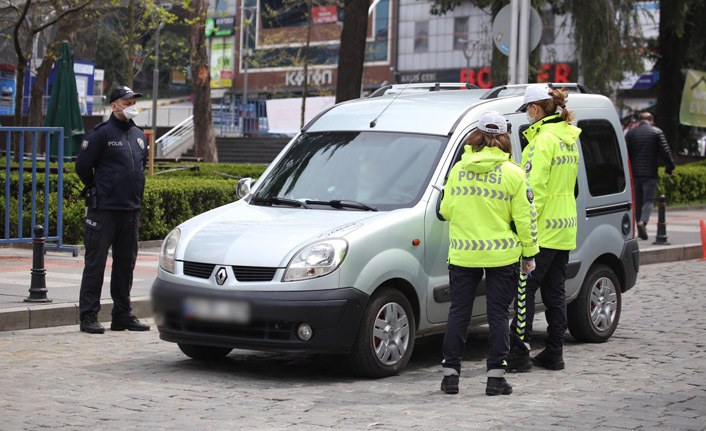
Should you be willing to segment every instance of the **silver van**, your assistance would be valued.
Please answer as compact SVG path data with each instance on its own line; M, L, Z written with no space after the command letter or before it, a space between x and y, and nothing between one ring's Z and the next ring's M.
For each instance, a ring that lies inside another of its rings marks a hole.
M289 352L322 352L346 354L352 367L365 376L382 377L400 373L408 363L417 337L444 331L450 303L447 263L449 225L439 216L440 191L453 164L460 159L465 141L483 112L492 110L504 113L510 124L514 159L519 162L524 145L521 133L528 125L526 114L514 112L521 105L524 86L501 86L489 90L459 89L463 84L442 85L414 84L410 86L387 86L368 97L339 104L318 115L284 148L255 184L247 178L238 183L239 200L192 218L174 229L163 241L158 277L152 286L152 302L161 339L177 343L182 352L195 359L215 359L229 354L233 348ZM635 285L640 260L633 213L632 183L625 143L614 105L606 97L590 94L579 84L555 84L571 89L568 106L576 115L576 124L582 129L576 199L579 219L577 248L571 252L565 289L569 303L569 330L577 340L603 343L614 333L620 317L621 294ZM485 302L482 297L475 304L472 326L485 323ZM484 286L479 287L478 296L485 297Z

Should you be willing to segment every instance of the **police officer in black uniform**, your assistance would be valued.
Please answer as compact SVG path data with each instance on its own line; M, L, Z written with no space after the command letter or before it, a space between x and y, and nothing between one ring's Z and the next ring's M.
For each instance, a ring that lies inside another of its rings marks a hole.
M111 295L113 302L111 330L148 331L149 325L142 323L131 313L130 296L138 246L138 223L145 182L144 172L147 160L147 141L144 132L131 120L137 115L136 98L143 94L133 92L127 85L115 89L110 96L110 105L113 112L108 120L97 125L84 139L76 163L76 171L85 186L84 193L87 205L84 242L85 248L85 263L79 298L80 330L88 333L101 334L106 330L97 320L105 267L109 249L112 245Z

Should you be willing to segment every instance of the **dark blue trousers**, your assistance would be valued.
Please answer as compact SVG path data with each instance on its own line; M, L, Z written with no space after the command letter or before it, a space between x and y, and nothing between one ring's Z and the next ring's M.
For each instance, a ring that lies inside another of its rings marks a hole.
M113 302L112 317L129 315L131 311L130 295L133 279L133 274L138 250L139 210L126 211L89 209L86 217L84 242L85 248L85 265L80 289L79 306L80 318L84 319L87 315L98 313L106 263L109 250L112 246L112 265L110 289Z
M518 278L518 264L511 264L506 266L489 268L467 268L449 264L449 268L451 303L446 331L442 347L443 367L455 369L460 375L461 363L476 294L477 287L485 271L486 281L486 297L489 332L488 342L489 346L487 365L487 370L500 370L505 368L505 358L509 351L509 331L508 326L509 308L513 300Z
M535 296L538 289L541 293L542 301L546 308L545 315L548 325L546 346L551 349L562 349L567 322L565 288L566 268L568 263L569 251L544 248L540 247L540 251L535 257L536 269L530 274L526 284L526 312L525 343L530 342L533 321L535 314ZM511 324L511 333L516 334L518 321L515 316ZM517 316L517 301L514 302L515 315Z

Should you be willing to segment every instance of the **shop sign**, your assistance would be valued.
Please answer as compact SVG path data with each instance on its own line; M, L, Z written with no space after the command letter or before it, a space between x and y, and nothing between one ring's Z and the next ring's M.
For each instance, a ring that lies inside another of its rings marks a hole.
M333 85L333 70L320 70L316 69L314 70L309 70L307 74L307 84L317 86L324 85ZM297 71L289 71L285 73L285 86L302 86L304 82L304 75L302 69Z
M235 18L232 16L225 17L219 17L215 19L215 27L213 36L228 36L234 34L234 28Z
M334 23L338 22L338 14L336 6L325 6L321 7L312 7L312 23L315 24Z

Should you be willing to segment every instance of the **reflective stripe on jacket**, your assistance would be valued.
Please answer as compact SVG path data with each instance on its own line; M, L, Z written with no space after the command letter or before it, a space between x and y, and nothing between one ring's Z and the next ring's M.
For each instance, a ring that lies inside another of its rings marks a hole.
M518 261L521 256L530 257L538 253L536 219L530 215L535 212L527 191L527 182L521 168L509 160L509 155L498 148L486 147L476 153L468 145L461 161L452 168L445 186L440 212L449 223L449 263L465 267L495 267L504 266ZM511 220L515 223L517 233L513 232L510 225Z
M523 151L522 163L534 195L534 201L538 216L539 247L570 251L576 247L577 219L576 203L574 192L578 169L579 152L577 140L582 130L563 121L557 113L535 123L523 133L529 142Z

